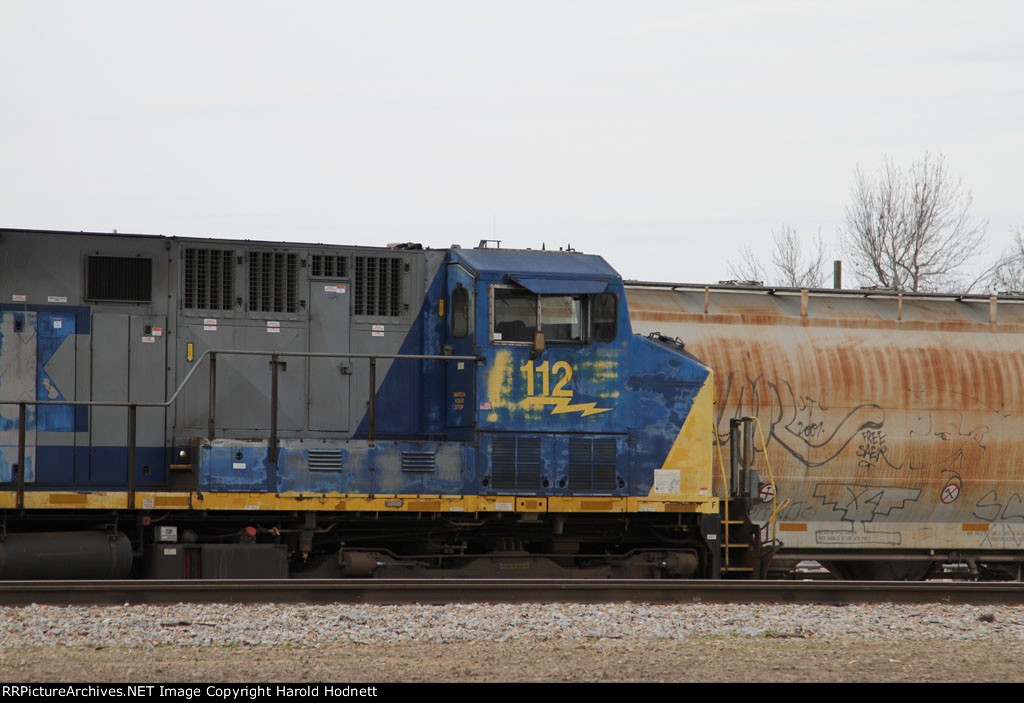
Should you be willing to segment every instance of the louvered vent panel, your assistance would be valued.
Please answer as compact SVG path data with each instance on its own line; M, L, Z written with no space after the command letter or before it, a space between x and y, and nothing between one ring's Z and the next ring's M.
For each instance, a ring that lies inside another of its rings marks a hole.
M356 256L354 262L354 314L366 316L385 317L399 317L402 311L402 262L400 258L388 257L362 257Z
M310 470L327 471L337 471L343 469L343 455L341 449L327 448L312 448L307 451L307 463Z
M588 439L572 438L569 441L569 485L571 490L578 491L588 491L593 490L592 463L592 441Z
M87 284L86 299L97 301L144 302L152 302L152 260L148 258L128 257L88 256L87 263Z
M346 278L348 275L348 260L346 256L324 255L313 255L311 258L311 277Z
M283 312L293 313L297 311L297 298L298 258L297 254L288 253L285 260L286 270L284 274L285 298L283 302Z
M514 438L501 437L493 439L492 452L492 480L493 488L497 490L515 490L516 462L516 442Z
M233 258L233 253L229 251L221 251L221 262L221 309L227 310L233 308L234 289L234 282L233 277L234 273Z
M612 439L597 439L571 438L569 442L569 473L570 489L574 491L588 491L609 492L615 490L616 478L616 441Z
M541 456L541 444L539 438L517 438L499 437L493 439L492 450L492 477L493 487L498 490L536 491L540 489Z
M541 469L540 454L540 438L519 438L517 452L517 489L535 491L540 489L540 473Z
M434 473L436 465L436 458L434 452L418 452L402 451L402 471L418 473Z
M597 439L593 441L593 465L594 491L613 491L616 486L616 440L610 439Z
M211 310L230 310L233 306L233 278L234 268L232 264L233 253L229 250L186 248L184 254L182 304L185 309Z
M293 253L267 252L254 251L249 253L249 298L248 309L253 312L282 313L295 313L297 308L298 255Z

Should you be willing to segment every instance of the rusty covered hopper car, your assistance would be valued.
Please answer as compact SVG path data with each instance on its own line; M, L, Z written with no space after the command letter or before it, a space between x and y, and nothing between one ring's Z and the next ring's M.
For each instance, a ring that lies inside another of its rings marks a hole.
M756 440L755 464L764 478L770 463L781 508L778 533L785 545L780 556L818 560L840 575L864 578L915 578L952 567L983 575L1020 576L1024 538L1024 300L1004 297L903 295L885 291L813 291L727 286L701 286L630 282L627 292L632 323L636 333L658 333L684 341L687 350L716 370L716 418L720 442L729 443L729 418L748 416L760 419L767 456ZM771 509L764 503L755 514L764 522Z

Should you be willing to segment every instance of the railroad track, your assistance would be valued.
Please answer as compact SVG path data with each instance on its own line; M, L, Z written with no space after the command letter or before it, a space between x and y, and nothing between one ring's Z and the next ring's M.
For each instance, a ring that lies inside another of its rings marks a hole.
M850 604L861 603L931 603L1009 605L1024 604L1024 582L869 582L823 581L715 581L556 579L429 579L369 579L313 580L291 579L286 580L124 581L0 581L0 605L13 606L33 604L64 605L93 605L201 603L422 604L471 603L603 603L628 601L664 604L702 603Z

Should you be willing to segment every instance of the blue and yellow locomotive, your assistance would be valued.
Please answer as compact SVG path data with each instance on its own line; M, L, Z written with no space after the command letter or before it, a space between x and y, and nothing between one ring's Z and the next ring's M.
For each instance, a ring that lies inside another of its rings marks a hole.
M4 518L3 577L145 576L158 577L510 575L721 576L724 496L713 485L712 372L673 340L632 334L622 278L599 257L568 251L523 251L494 248L431 250L412 245L375 248L0 229L0 506ZM733 513L747 530L749 573L757 572L758 536L740 505ZM64 547L62 557L51 557L55 541Z

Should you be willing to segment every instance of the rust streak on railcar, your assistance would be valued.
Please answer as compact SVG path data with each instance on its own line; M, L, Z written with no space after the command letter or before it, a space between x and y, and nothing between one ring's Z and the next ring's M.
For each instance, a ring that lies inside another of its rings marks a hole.
M705 315L705 289L629 288L628 303L635 332L658 332L684 340L688 350L715 369L718 386L716 417L724 441L729 417L756 414L766 429L769 455L779 483L779 495L792 501L783 518L808 523L808 530L787 535L787 544L808 548L919 549L940 545L984 549L1020 549L1024 544L1024 424L1024 305L1019 301L999 301L997 324L990 323L990 301L904 297L899 315L896 296L809 294L806 318L801 316L800 291L771 294L764 290L711 290ZM993 528L983 532L961 530L960 525L982 521Z

